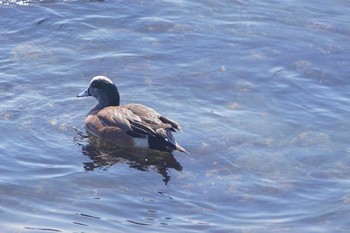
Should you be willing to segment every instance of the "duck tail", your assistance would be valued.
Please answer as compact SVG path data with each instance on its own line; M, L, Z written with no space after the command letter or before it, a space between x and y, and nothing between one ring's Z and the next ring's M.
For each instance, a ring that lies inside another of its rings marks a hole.
M189 155L190 153L186 151L183 147L176 143L175 147L176 145L176 150L177 150L186 154Z
M173 147L175 147L174 149L184 153L189 154L189 152L188 152L181 146L177 143L173 135L172 134L171 130L167 129L166 132L167 137L167 141L171 143Z
M188 154L189 154L185 149L176 142L171 132L171 129L167 129L165 130L162 128L156 130L157 135L148 137L148 141L150 148L164 151L171 152L170 153L175 150Z

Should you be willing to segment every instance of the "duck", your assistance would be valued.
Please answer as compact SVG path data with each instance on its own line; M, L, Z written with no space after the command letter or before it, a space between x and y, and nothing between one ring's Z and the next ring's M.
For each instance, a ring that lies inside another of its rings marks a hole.
M169 152L177 151L189 154L184 148L177 143L173 135L174 132L181 132L180 125L175 121L160 114L151 108L137 103L133 103L124 105L120 105L120 95L117 87L112 80L105 76L98 75L92 78L88 87L86 90L77 95L77 97L86 97L93 96L98 102L88 113L84 122L86 130L88 134L96 137L104 142L115 145L119 147L147 147L155 150Z

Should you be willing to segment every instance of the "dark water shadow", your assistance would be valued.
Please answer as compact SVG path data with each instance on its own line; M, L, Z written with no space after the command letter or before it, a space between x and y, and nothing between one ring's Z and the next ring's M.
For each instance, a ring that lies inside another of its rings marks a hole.
M146 171L153 170L162 175L164 183L167 185L171 178L171 177L168 173L168 169L174 169L181 172L183 168L171 153L148 149L132 147L134 148L123 148L108 144L93 136L85 134L77 130L77 134L73 141L81 147L82 154L88 157L92 161L83 163L83 166L86 171L93 171L97 169L104 169L106 170L110 167L117 164L128 164L130 168L133 168L142 171Z

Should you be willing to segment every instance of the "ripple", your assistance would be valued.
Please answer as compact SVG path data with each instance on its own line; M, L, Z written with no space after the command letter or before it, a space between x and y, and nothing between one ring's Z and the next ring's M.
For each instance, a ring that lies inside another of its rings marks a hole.
M42 231L47 232L63 232L61 231L56 229L46 228L28 227L24 227L24 229L31 230L39 231L42 232Z
M1 110L0 113L0 120L10 121L14 121L20 118L22 114L22 111L18 110L12 110L8 109L10 110Z

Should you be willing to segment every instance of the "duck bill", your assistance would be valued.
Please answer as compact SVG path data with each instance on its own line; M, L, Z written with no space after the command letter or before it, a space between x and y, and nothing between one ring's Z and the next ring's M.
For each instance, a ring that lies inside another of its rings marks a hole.
M90 96L89 92L90 91L86 90L77 95L77 97L83 97Z

